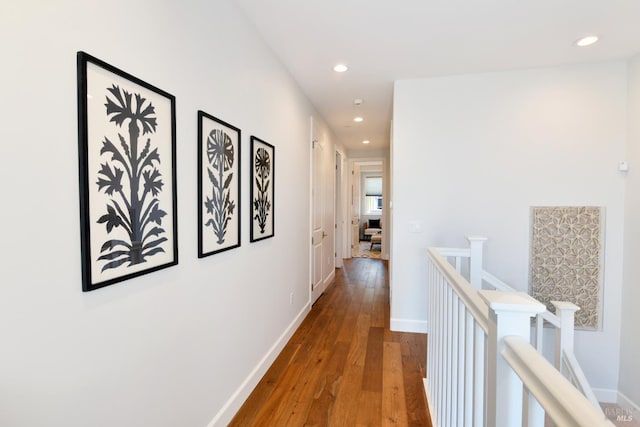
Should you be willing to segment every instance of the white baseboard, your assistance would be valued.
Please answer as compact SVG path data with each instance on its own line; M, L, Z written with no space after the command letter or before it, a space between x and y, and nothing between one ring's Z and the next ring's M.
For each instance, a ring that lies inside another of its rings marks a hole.
M604 403L618 403L618 390L609 389L593 388L593 391L598 401Z
M619 405L624 408L632 409L640 413L640 405L639 405L624 394L617 390L609 389L604 389L594 388L593 390L595 395L599 402L606 403L615 403Z
M428 322L425 320L398 319L393 319L393 317L390 321L390 327L391 331L398 332L424 333L427 333L428 327Z
M437 427L435 414L432 409L433 405L433 403L430 398L429 395L428 379L424 377L423 381L425 394L427 405L432 427Z
M326 290L328 286L335 278L335 269L333 269L329 275L325 278L323 285L324 289Z
M632 409L639 415L640 415L640 407L637 403L632 401L632 400L622 393L618 391L617 393L618 395L617 403L623 408Z
M262 359L214 417L208 425L208 427L215 427L228 425L242 405L280 353L288 341L310 311L311 307L309 303L307 303L288 327L268 351Z

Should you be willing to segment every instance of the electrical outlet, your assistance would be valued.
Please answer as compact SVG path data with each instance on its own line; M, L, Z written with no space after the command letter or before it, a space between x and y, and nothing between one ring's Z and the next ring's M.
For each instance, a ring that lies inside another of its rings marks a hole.
M290 305L294 304L293 303L294 293L292 293L294 292L290 293Z

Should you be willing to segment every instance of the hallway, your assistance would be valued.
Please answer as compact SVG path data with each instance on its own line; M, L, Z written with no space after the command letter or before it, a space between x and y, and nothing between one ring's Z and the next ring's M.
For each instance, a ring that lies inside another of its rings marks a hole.
M336 279L319 300L232 421L231 426L267 425L272 426L382 426L429 426L422 380L425 375L426 335L391 332L389 328L389 295L387 262L362 258L344 260L344 269L336 269Z

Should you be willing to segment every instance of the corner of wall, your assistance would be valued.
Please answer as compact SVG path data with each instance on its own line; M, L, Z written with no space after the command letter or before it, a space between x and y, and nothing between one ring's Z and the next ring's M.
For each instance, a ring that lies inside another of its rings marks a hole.
M425 320L401 319L398 319L390 318L390 330L394 332L422 333L426 334L428 330L428 322Z

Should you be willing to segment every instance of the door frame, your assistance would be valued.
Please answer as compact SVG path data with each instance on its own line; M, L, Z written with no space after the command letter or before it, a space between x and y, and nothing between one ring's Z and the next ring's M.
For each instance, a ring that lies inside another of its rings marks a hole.
M388 260L390 257L390 240L391 236L390 229L390 213L389 209L390 203L390 189L389 182L390 178L389 167L389 160L385 157L365 157L361 158L349 158L349 178L346 189L350 192L355 179L360 179L360 173L357 177L352 173L356 165L365 166L369 164L377 163L382 165L383 189L382 188L383 206L381 217L381 221L383 225L382 230L382 243L381 247L382 259ZM348 203L348 218L355 216L361 217L361 212L354 212L354 208L352 203ZM360 241L354 242L350 232L347 241L348 247L351 248L351 245L358 245Z
M317 300L324 290L323 288L324 278L322 274L323 269L322 246L321 247L320 262L318 266L315 257L314 236L315 232L314 223L315 208L314 203L318 194L320 203L323 204L322 196L319 188L314 188L317 184L314 174L318 172L316 169L317 153L315 149L316 144L321 145L320 136L316 134L319 130L313 116L310 116L309 143L310 148L309 169L310 176L309 191L309 239L308 243L309 253L309 300L311 305ZM314 273L316 273L316 268L320 268L320 279L319 283L315 283ZM321 228L323 227L321 214L320 216ZM326 233L322 229L322 236Z
M351 258L347 237L349 230L347 222L348 214L348 204L347 193L348 185L345 179L346 171L348 167L348 159L344 152L340 149L336 147L335 154L335 172L336 170L334 185L334 213L335 233L334 244L335 250L335 268L343 268L343 258Z

